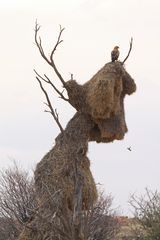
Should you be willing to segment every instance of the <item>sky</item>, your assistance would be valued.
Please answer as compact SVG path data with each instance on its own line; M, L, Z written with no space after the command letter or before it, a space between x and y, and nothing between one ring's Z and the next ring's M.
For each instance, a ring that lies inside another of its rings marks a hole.
M159 77L160 63L160 4L159 0L66 0L0 0L0 80L0 170L6 168L11 165L13 159L17 161L21 166L28 170L35 169L36 163L41 160L45 153L53 147L55 138L59 132L55 122L49 114L45 112L44 97L37 83L33 69L35 69L41 74L46 73L61 89L61 85L52 70L41 57L34 43L34 30L36 18L41 26L40 33L45 51L48 55L56 42L60 23L65 29L63 36L63 42L56 52L55 59L58 68L66 81L70 78L70 72L74 73L74 77L81 85L87 81L106 63L110 61L110 52L116 44L120 47L120 60L124 59L128 51L130 38L133 37L133 48L130 56L126 63L126 69L135 80L138 92L125 98L125 107L126 119L129 131L123 140L107 144L90 143L88 155L91 162L91 169L96 182L103 188L106 194L112 193L115 206L121 206L120 213L129 215L130 211L128 203L129 196L133 193L143 193L145 187L160 190L160 159L159 155L160 145L160 81ZM75 112L71 106L59 99L53 91L48 90L54 106L58 111L60 120L64 128ZM132 152L126 149L131 146Z

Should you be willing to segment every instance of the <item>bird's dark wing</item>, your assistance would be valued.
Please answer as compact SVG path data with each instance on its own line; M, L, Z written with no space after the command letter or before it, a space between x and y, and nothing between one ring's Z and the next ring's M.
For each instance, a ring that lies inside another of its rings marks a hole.
M115 60L115 55L113 50L111 53L111 59L113 63Z
M111 53L111 58L112 62L113 62L118 59L119 55L119 52L115 50L114 49Z

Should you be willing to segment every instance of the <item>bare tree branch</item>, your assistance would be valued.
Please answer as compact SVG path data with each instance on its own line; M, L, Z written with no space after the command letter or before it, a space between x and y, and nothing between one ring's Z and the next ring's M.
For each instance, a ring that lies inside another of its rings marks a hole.
M66 101L69 101L69 99L65 98L63 94L64 89L61 93L57 88L52 82L46 74L44 74L44 78L45 77L44 79L34 68L34 71L39 78L45 82L51 85L56 92L57 92L60 97L61 98Z
M124 64L128 58L132 49L133 39L134 38L131 38L130 45L130 47L127 55L125 59L123 60L122 65L124 65Z
M50 61L49 61L44 52L41 42L41 38L39 36L39 42L37 38L38 38L38 31L40 30L40 26L38 24L36 19L35 28L35 42L37 46L42 57L46 60L49 65L51 65Z
M47 57L44 52L42 45L42 42L40 36L38 41L38 31L40 30L40 26L38 24L36 20L35 27L35 42L38 48L41 55L45 60L53 69L56 74L62 83L63 85L63 87L65 87L65 83L66 84L63 78L57 68L54 61L53 56L59 44L62 43L63 40L61 40L61 36L63 31L64 31L64 28L61 28L61 26L60 26L60 30L57 41L50 55L49 60Z
M51 63L53 60L53 56L55 52L57 47L58 47L59 44L63 42L63 40L61 40L61 37L62 33L65 29L66 28L62 28L60 24L60 30L57 41L51 53L50 57Z
M36 76L36 78L38 81L41 89L45 95L47 102L46 106L47 105L49 107L50 111L45 111L51 113L59 128L62 133L64 131L62 125L60 123L59 118L57 112L55 112L55 110L53 108L49 98L48 94L44 88L39 78L39 77Z

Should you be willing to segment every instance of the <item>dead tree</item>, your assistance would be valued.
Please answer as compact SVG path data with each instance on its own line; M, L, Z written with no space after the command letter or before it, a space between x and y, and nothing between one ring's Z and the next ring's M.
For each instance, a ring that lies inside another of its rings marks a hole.
M65 81L58 69L55 63L54 56L57 48L62 42L61 37L64 30L61 26L57 41L48 58L45 53L39 33L40 27L36 22L35 31L35 42L43 59L49 64L56 74L63 87L63 91L58 89L55 82L50 79L45 73L42 77L36 70L34 70L41 89L45 96L47 109L46 112L50 112L57 124L60 130L60 134L55 138L55 145L43 158L37 165L35 172L35 185L38 201L40 206L37 214L34 219L28 226L34 227L34 231L27 230L22 233L20 238L21 240L38 239L67 239L86 240L90 238L85 233L83 227L85 212L94 208L97 200L97 189L92 175L90 169L90 162L87 156L88 145L89 141L104 142L109 142L122 139L127 131L125 119L123 100L126 94L131 94L137 89L134 81L126 71L123 66L123 62L108 63L93 76L89 81L82 85L73 80L73 74L69 81ZM44 84L49 84L59 96L63 100L69 103L76 109L76 113L64 129L59 120L57 110L53 108L49 95L45 88ZM44 226L44 221L39 220L38 215L47 220L52 213L52 221ZM49 234L51 229L54 229L53 234ZM67 93L68 97L64 95L64 89Z

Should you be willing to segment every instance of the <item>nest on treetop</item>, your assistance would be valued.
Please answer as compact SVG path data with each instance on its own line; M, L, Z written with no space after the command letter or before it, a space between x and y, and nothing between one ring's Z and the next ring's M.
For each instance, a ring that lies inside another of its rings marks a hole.
M80 85L73 80L67 82L66 86L71 104L79 111L86 114L90 114L91 118L95 124L91 130L89 139L90 141L105 142L110 142L114 140L121 140L124 136L127 131L127 126L126 126L124 110L124 105L123 101L126 94L131 94L136 91L136 86L134 81L130 75L127 72L121 62L111 62L104 65L88 82L83 85Z

